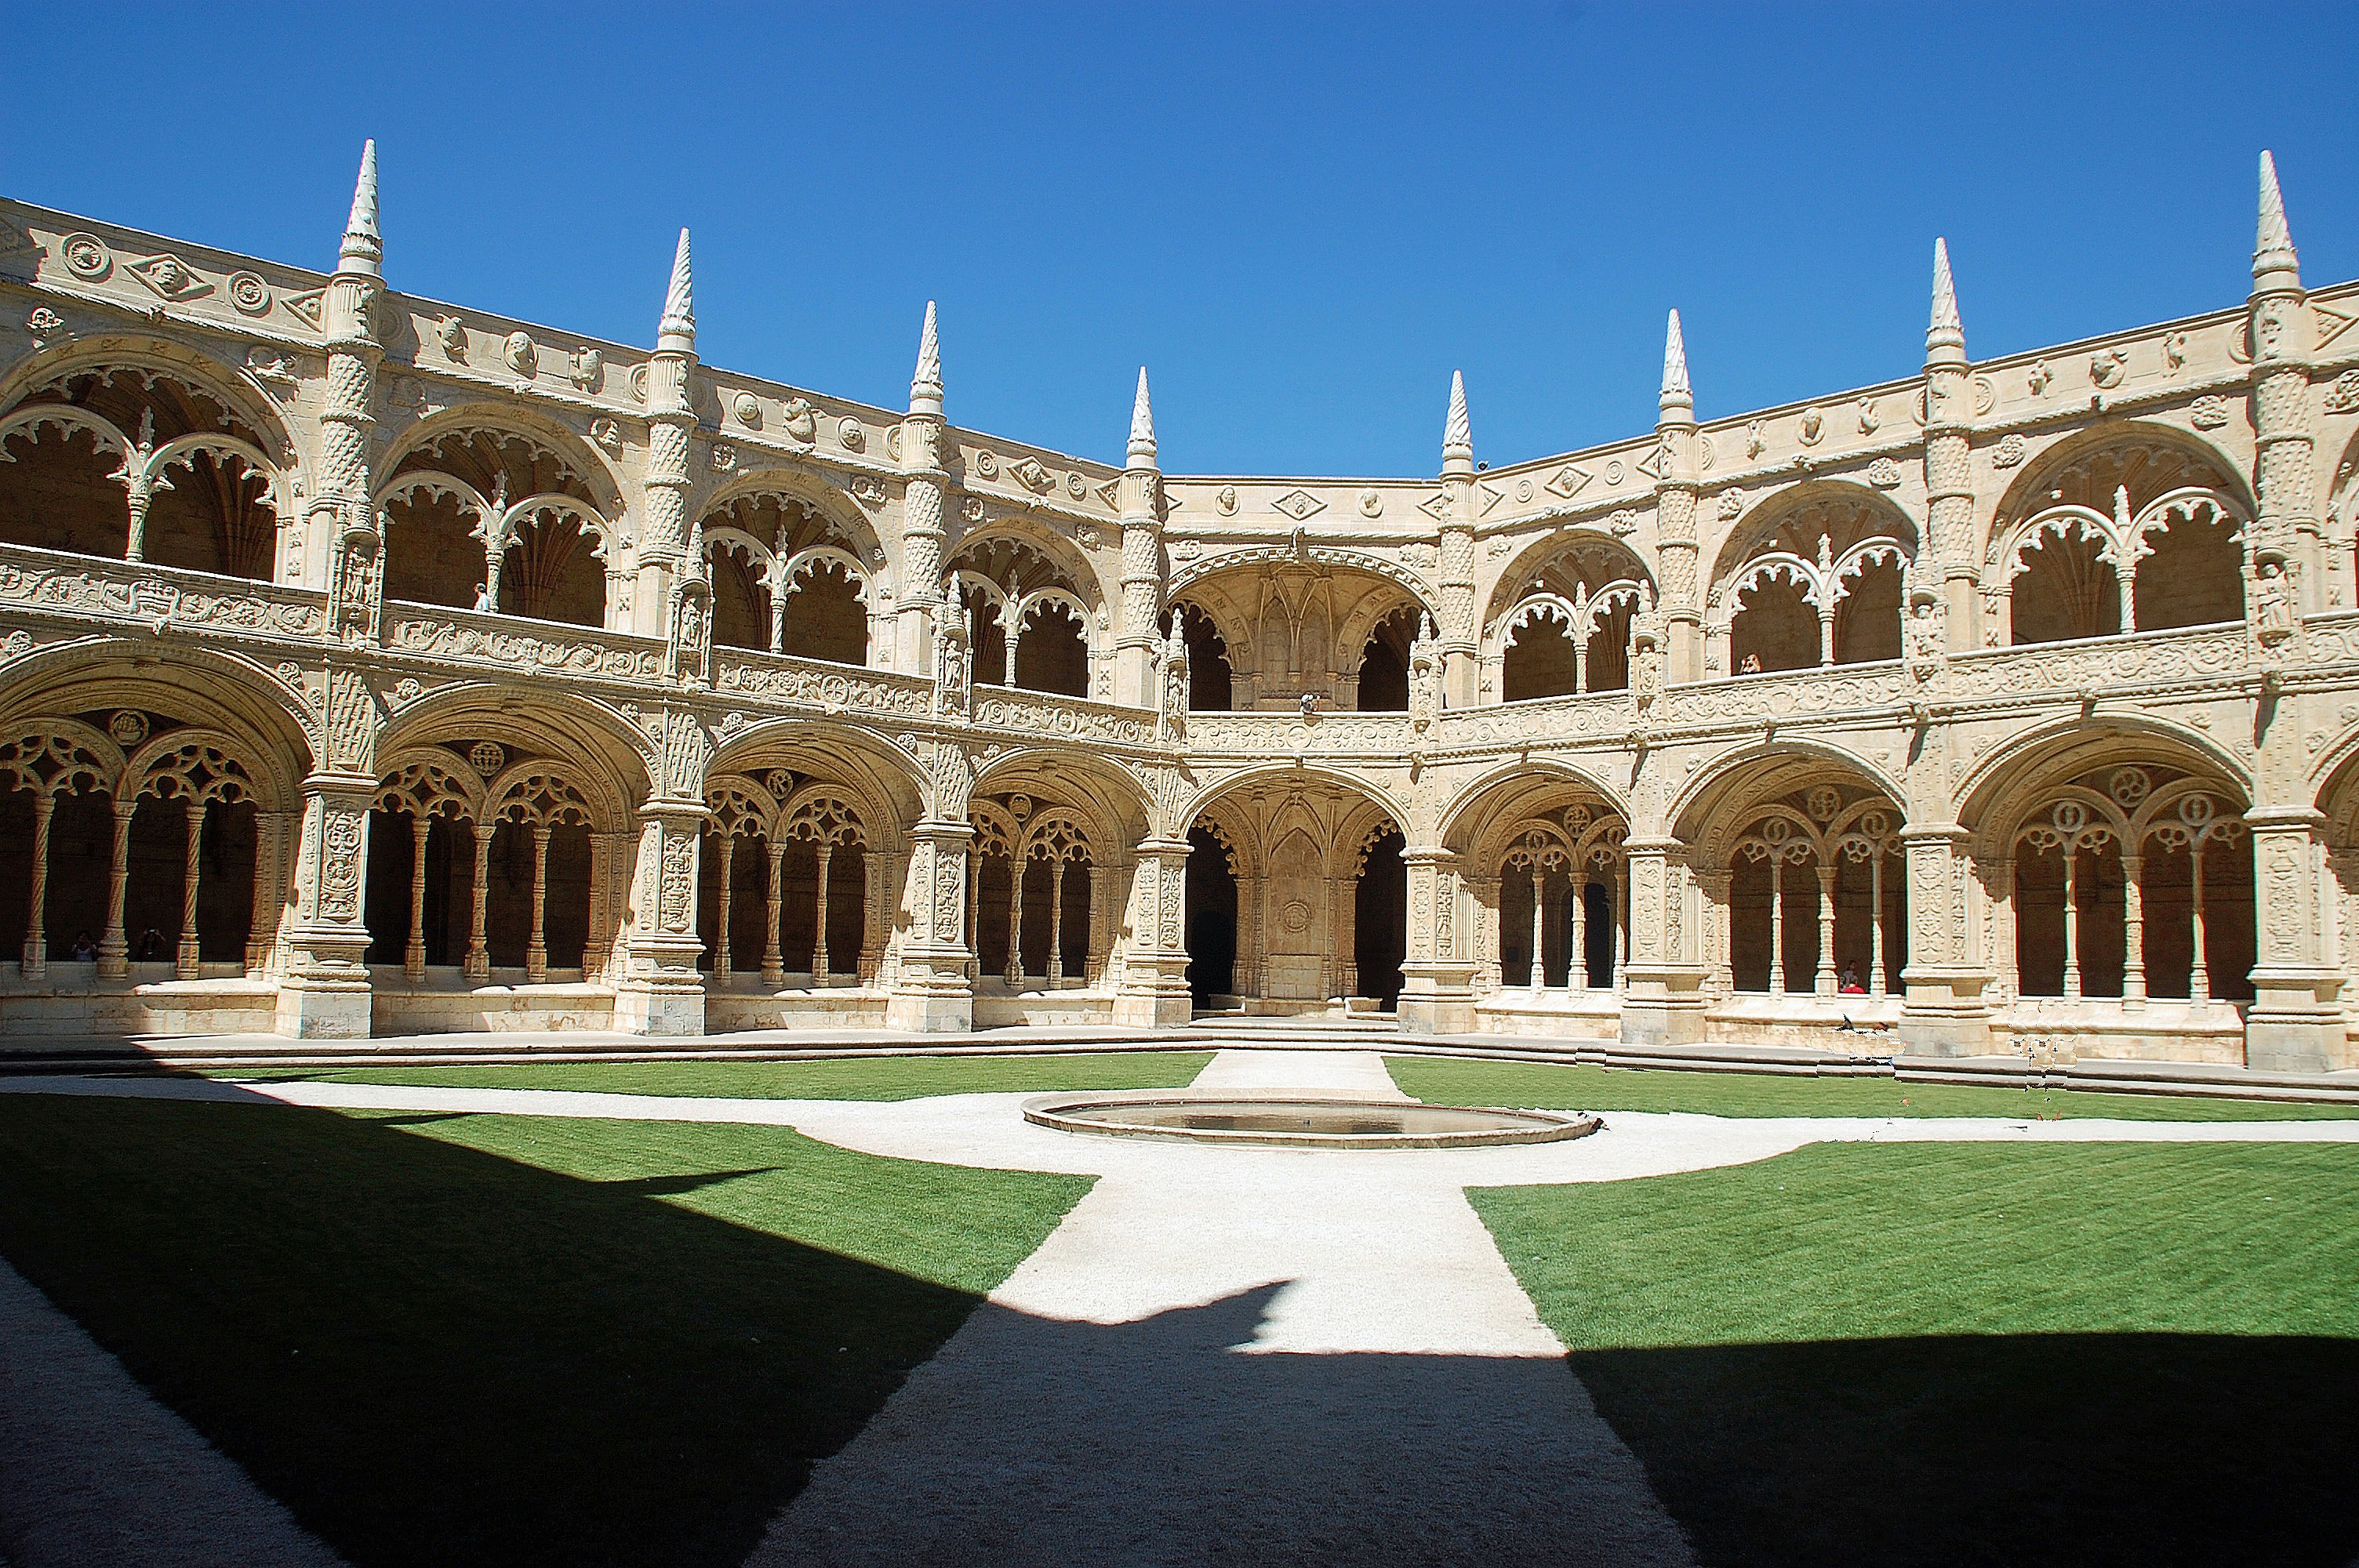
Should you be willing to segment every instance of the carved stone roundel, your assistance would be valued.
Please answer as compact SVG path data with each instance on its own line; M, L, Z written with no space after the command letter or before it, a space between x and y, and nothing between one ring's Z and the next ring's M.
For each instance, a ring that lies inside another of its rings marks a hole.
M125 709L115 712L108 720L108 733L117 743L126 748L135 747L146 740L149 730L148 722L144 715L136 711Z
M469 763L480 775L488 779L499 772L506 761L504 749L496 742L483 741L476 743L468 753Z

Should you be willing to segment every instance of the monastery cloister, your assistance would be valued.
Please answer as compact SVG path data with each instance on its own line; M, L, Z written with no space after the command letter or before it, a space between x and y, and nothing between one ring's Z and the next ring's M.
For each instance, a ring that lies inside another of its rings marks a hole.
M875 408L701 363L683 232L650 352L389 291L370 148L333 272L322 275L0 201L0 1035L271 1031L291 1039L571 1027L669 1036L826 1024L945 1033L1019 1022L1166 1026L1203 1012L1397 1015L1409 1033L1824 1045L1846 1022L1912 1059L2070 1055L2313 1074L2358 1065L2359 760L2359 284L2306 290L2266 155L2250 297L2217 312L1989 362L1968 359L1947 252L1938 244L1922 375L1700 424L1675 312L1653 428L1612 446L1495 467L1476 463L1464 386L1451 386L1438 476L1407 481L1162 475L1143 372L1120 466L951 426L930 305L906 410Z

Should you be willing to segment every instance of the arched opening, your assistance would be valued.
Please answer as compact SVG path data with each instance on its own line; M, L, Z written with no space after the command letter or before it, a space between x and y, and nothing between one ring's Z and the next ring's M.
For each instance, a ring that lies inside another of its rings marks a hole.
M603 497L581 462L530 435L510 430L457 426L442 429L400 457L379 492L387 529L386 579L387 597L592 626L603 625L606 615L605 521L616 509L611 497Z
M780 650L801 657L857 665L866 663L868 629L866 610L862 599L863 587L840 560L810 561L796 568L788 585L782 613Z
M1748 810L1749 824L1731 842L1725 873L1704 871L1700 877L1708 893L1724 874L1724 903L1707 910L1706 948L1724 966L1713 983L1722 989L1774 995L1859 996L1878 1000L1898 993L1907 955L1906 867L1898 809L1877 791L1827 781L1783 792L1771 784L1769 797Z
M1805 600L1806 587L1789 579L1761 580L1739 592L1730 632L1734 673L1744 675L1813 667L1820 663L1821 626L1817 609Z
M1226 847L1209 827L1199 823L1189 834L1190 851L1187 871L1186 897L1190 987L1194 1006L1201 1009L1234 1000L1236 989L1238 888Z
M1086 983L1092 975L1093 850L1079 816L1062 807L1040 807L1027 795L973 801L970 816L977 836L970 849L971 940L982 975L996 975L1007 993Z
M1189 654L1190 689L1190 711L1212 712L1231 710L1234 700L1233 676L1226 644L1211 618L1190 602L1180 606L1182 637Z
M0 539L38 547L143 560L161 566L266 580L275 577L278 522L272 497L267 440L224 403L190 384L155 371L120 367L71 372L34 390L0 424Z
M1579 690L1579 667L1569 619L1555 609L1540 609L1525 613L1511 629L1502 662L1503 700L1515 701L1570 695Z
M2012 642L2025 643L2241 621L2244 617L2246 557L2241 486L2214 458L2168 431L2136 427L2074 448L2030 470L2002 503L1993 527L1992 558L1998 570L1984 579L2000 595Z
M1840 665L1898 660L1901 653L1901 628L1904 584L1902 567L1897 559L1883 559L1865 565L1856 575L1844 579L1845 595L1837 602L1833 631L1834 662Z
M456 495L421 492L386 507L386 542L383 591L388 600L462 609L482 609L486 559L477 524Z
M1089 665L1087 634L1080 615L1061 600L1037 600L1024 614L1015 662L1014 685L1020 687L1083 697L1089 696Z
M425 966L458 966L466 957L466 920L471 909L473 845L473 824L454 817L420 816L412 810L377 807L370 815L365 921L371 938L365 961L374 966L402 966L412 979L422 978ZM424 836L422 862L419 857L420 834Z
M606 579L598 554L601 543L572 516L549 514L531 517L512 530L512 542L504 557L497 609L503 613L592 627L603 624Z
M1375 624L1364 648L1356 685L1356 709L1372 712L1406 712L1408 708L1408 676L1409 645L1416 633L1415 612L1403 607L1387 614Z
M708 546L708 575L712 589L712 637L716 645L764 651L770 649L770 589L765 579L765 562L752 559L744 552L723 548L717 543Z
M1633 617L1636 605L1636 594L1617 594L1592 601L1588 611L1591 626L1584 642L1585 689L1595 692L1628 689L1629 681L1629 655Z
M1403 979L1401 967L1406 956L1407 880L1403 853L1406 840L1397 829L1387 824L1370 842L1363 856L1354 890L1354 959L1356 979L1352 994L1375 1000L1382 1011L1396 1011Z
M823 782L808 782L783 768L759 782L746 774L715 774L707 787L712 821L705 836L700 868L698 918L704 951L700 959L716 989L728 989L737 974L755 971L771 990L799 979L823 987L839 976L870 977L876 960L869 901L869 834L863 810L847 793Z
M2114 566L2102 556L2105 545L2102 535L2084 532L2048 533L2021 553L2020 575L2015 579L2009 598L2011 642L2020 644L2111 635L2122 630L2118 585Z

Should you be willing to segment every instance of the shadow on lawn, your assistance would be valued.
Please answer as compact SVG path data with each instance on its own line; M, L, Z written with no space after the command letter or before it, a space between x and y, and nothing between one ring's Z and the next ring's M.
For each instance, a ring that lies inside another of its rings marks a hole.
M341 1114L288 1108L8 1095L0 1104L0 1250L155 1391L355 1564L658 1563L734 1568L818 1459L842 1446L969 1314L975 1297L648 1198L744 1173L604 1183L577 1179Z
M1703 1563L1729 1568L1799 1568L1844 1563L1898 1564L2351 1564L2359 1541L2359 1340L2156 1334L1969 1336L1577 1353L1571 1359L1599 1409L1642 1459L1662 1501L1689 1530Z

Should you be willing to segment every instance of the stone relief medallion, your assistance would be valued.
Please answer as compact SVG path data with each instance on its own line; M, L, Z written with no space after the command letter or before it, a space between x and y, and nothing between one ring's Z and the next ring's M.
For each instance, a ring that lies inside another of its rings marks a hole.
M1280 927L1288 935L1299 935L1308 931L1311 924L1312 913L1309 904L1299 899L1287 902L1280 913Z

